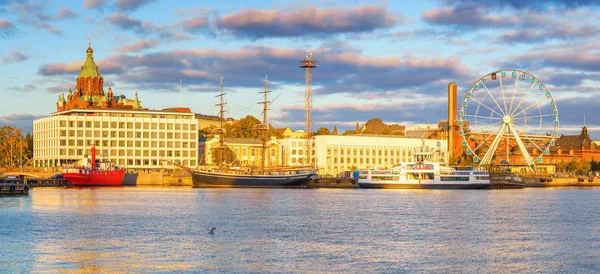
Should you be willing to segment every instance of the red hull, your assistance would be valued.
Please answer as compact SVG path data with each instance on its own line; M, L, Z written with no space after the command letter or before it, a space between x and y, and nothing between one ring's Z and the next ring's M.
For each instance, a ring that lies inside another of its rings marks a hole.
M65 169L62 173L65 179L73 186L118 186L122 185L123 180L124 176L124 170L103 170L81 169Z

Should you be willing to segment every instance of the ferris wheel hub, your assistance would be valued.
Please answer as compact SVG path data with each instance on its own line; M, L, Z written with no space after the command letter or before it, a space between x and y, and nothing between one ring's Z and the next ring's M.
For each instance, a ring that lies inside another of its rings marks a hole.
M507 124L512 123L513 119L514 118L509 115L504 115L502 119L505 124Z

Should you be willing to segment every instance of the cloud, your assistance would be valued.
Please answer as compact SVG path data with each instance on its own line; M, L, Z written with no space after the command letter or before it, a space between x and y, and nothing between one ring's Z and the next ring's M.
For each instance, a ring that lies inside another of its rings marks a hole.
M308 7L301 10L290 12L283 12L275 10L265 10L249 9L223 16L216 20L217 28L235 36L256 39L274 37L313 36L322 36L341 33L352 33L365 32L392 27L404 20L399 16L397 16L378 6L362 6L347 10L331 8L320 9L313 7Z
M110 1L108 0L84 0L83 7L86 8L91 9L95 9L99 10L104 8L107 4Z
M259 75L265 74L279 82L304 84L304 72L298 67L298 60L304 58L306 51L302 49L294 49L260 46L248 46L233 50L195 49L185 50L175 50L134 55L116 54L105 59L96 61L102 74L114 74L120 81L143 86L156 90L171 90L172 82L183 78L188 84L203 86L221 76L225 77L228 86L242 88L260 85ZM454 58L378 57L365 56L350 48L346 50L340 49L343 44L335 43L329 45L333 48L318 48L312 50L314 58L320 59L319 66L313 74L314 86L323 85L328 87L317 91L324 94L343 93L358 94L362 92L377 92L429 85L433 82L461 79L469 75L469 69ZM77 75L83 62L83 58L68 64L64 63L45 64L39 69L39 74L47 76L58 75Z
M18 128L22 129L23 135L29 132L33 133L33 122L34 120L46 117L46 115L24 114L12 114L10 115L0 116L0 123L4 125L10 126L14 126Z
M149 21L141 21L135 18L129 17L122 13L114 13L108 17L108 22L113 25L123 30L131 30L137 33L146 35L161 31L165 28L162 26L158 26L153 23Z
M82 7L89 9L94 9L102 11L107 8L119 10L121 12L127 12L134 11L153 2L157 0L118 0L114 1L106 0L85 0Z
M16 31L16 27L15 26L11 21L0 19L0 36L1 36L5 38L12 36Z
M199 17L195 18L187 19L183 20L183 28L189 32L194 33L207 29L209 21L208 17Z
M544 10L550 8L576 8L587 7L600 6L600 1L596 0L575 0L577 1L569 0L530 0L526 1L518 0L505 0L501 1L491 0L445 0L444 2L449 5L468 4L474 4L482 6L500 8L510 7L516 9L525 9Z
M26 93L37 90L37 88L35 85L29 84L27 84L22 87L11 87L7 89L14 91L15 92L19 92Z
M81 66L83 65L84 59L72 62L68 64L61 62L53 64L42 65L38 71L38 74L45 76L64 75L72 75L75 79L81 70ZM99 68L101 74L114 74L121 73L123 70L122 64L115 62L110 59L105 60L99 60L95 61Z
M29 59L31 57L17 50L13 50L7 55L2 57L3 63L7 64L12 63L17 63L25 61Z
M74 18L80 16L80 14L66 7L60 7L57 13L56 18L57 20Z
M118 48L118 51L123 52L136 52L141 51L145 49L148 49L157 47L160 43L158 40L150 39L152 40L141 39L132 44L126 45L123 46Z
M598 49L573 46L567 50L566 48L538 51L515 56L511 58L507 63L518 66L525 69L533 69L550 68L565 69L586 72L600 72L600 56L597 52Z
M66 7L60 7L57 11L56 16L46 12L45 6L39 3L23 2L16 2L11 4L10 8L14 13L18 15L18 19L19 23L48 31L49 32L58 35L62 35L62 30L48 23L51 22L79 17L81 15Z
M155 0L116 0L116 5L120 11L124 12L127 11L132 11L149 4L153 2L155 2Z
M421 17L426 23L437 25L446 25L458 27L472 28L489 27L509 27L519 24L520 19L513 15L492 15L488 14L489 10L483 9L481 5L469 4L467 5L459 5L451 7L440 8L422 12Z

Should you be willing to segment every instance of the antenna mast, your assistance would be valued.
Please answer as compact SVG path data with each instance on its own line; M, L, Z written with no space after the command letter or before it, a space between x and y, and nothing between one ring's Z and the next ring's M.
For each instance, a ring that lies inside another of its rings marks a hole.
M304 59L299 61L301 63L300 67L305 69L305 165L315 166L313 165L315 164L310 162L311 158L312 147L313 122L312 97L312 68L316 68L319 67L315 64L318 60L312 60L312 53L308 53Z
M259 93L259 94L263 94L263 100L262 102L258 102L258 104L263 104L263 118L262 125L256 128L256 129L264 131L262 133L261 161L261 170L265 170L265 161L266 155L268 134L267 113L269 101L267 101L267 93L270 93L271 91L267 89L268 83L268 79L266 74L264 84L264 91L260 92Z

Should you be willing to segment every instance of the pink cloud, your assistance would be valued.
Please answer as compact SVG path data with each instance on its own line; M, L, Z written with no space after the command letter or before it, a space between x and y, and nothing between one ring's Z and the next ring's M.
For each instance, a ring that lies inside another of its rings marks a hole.
M376 6L362 6L351 9L342 9L330 8L320 9L313 7L308 7L301 10L290 12L283 12L275 10L265 10L249 9L234 13L218 18L216 25L220 28L230 31L235 34L255 38L287 36L301 36L313 34L344 33L349 33L371 31L378 29L391 27L404 20L399 16L387 11L385 8Z
M159 41L157 40L149 40L141 39L132 44L122 46L117 49L121 52L135 52L140 51L146 49L153 48L159 45Z

